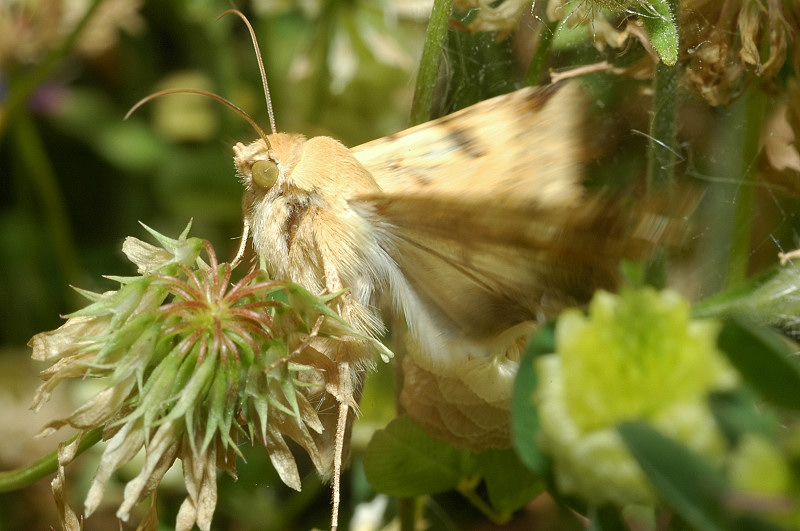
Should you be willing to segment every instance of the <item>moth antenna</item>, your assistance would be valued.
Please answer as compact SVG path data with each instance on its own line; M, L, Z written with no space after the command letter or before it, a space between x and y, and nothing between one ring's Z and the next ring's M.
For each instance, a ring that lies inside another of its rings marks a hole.
M241 11L235 9L231 9L222 13L217 20L229 14L233 14L239 17L244 23L249 31L257 60L259 68L266 101L269 119L272 132L275 135L276 129L272 104L266 75L261 53L254 30L248 19Z
M146 103L161 96L172 94L196 94L213 99L225 105L247 120L265 143L269 151L271 146L267 138L267 135L254 119L242 109L228 100L216 94L206 91L198 89L166 89L151 94L143 98L133 105L123 118L126 120L140 107Z

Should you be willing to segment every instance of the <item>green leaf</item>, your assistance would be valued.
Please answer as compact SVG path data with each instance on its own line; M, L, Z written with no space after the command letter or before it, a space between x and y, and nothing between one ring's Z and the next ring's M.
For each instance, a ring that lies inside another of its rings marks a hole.
M733 316L726 320L718 338L718 347L726 353L731 362L739 371L747 382L765 399L778 406L800 411L800 367L789 347L776 332L755 325L739 317Z
M711 410L720 428L731 444L737 444L742 435L749 433L755 433L770 439L774 437L780 425L772 412L758 406L754 395L750 390L743 388L730 392L712 393L708 399Z
M658 54L660 58L666 65L673 66L676 64L678 56L678 29L675 23L675 17L670 8L669 0L650 0L649 7L653 9L646 13L640 13L640 17L649 36L652 45Z
M545 475L549 467L549 458L539 450L535 443L536 437L539 427L538 413L532 401L532 397L536 389L537 381L534 365L535 360L538 356L555 352L554 325L548 325L537 332L531 340L520 362L512 396L512 406L511 413L512 423L513 445L523 464L541 476Z
M376 491L397 497L410 497L438 493L454 489L469 470L471 454L463 450L458 450L443 442L434 439L408 417L400 417L395 419L385 428L376 432L367 447L364 460L364 468L368 481Z
M510 449L502 450L490 449L477 455L479 473L484 477L488 498L494 510L504 516L508 516L525 505L545 489L544 481L535 473L525 469L518 456Z
M724 518L724 498L726 494L726 486L723 478L710 464L678 443L662 435L656 430L645 423L637 422L628 422L620 425L618 430L623 440L643 471L665 502L693 527L710 531L727 529Z

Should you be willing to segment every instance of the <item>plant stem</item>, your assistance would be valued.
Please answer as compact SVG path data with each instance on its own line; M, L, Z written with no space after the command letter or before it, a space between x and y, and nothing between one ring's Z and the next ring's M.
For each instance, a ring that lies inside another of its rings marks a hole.
M475 490L480 481L468 480L464 480L461 484L457 486L456 490L463 496L476 508L496 525L505 525L509 520L511 515L503 514L499 514L485 501L479 496Z
M447 34L453 4L453 0L434 0L431 16L424 45L418 73L409 121L409 125L416 125L424 122L429 119L442 51Z
M741 173L734 208L730 251L728 259L727 287L733 287L744 281L746 277L750 253L750 243L753 217L755 212L756 186L757 172L756 164L760 146L760 137L766 105L766 98L764 93L758 85L754 83L748 90L744 96L744 122L742 130L741 159Z
M531 86L535 86L541 82L542 74L545 68L550 49L558 27L559 22L544 22L540 25L537 37L536 47L527 72L525 80L526 85Z
M678 67L659 62L656 66L653 100L653 112L648 149L647 188L651 194L659 194L668 191L674 181L676 158L675 148L677 133L677 99L676 94L679 75ZM657 250L648 264L645 276L647 283L657 288L663 288L666 283L666 254L663 248ZM676 20L679 20L679 0L669 0L670 8Z
M311 59L313 67L312 71L317 72L315 83L313 89L313 95L308 115L311 122L318 122L325 106L329 99L331 76L328 60L331 44L331 39L334 33L334 25L340 15L337 11L337 2L324 2L322 10L314 23L313 40L311 46Z
M16 150L24 166L25 171L41 201L42 216L53 247L53 253L59 266L64 283L76 284L81 276L77 250L68 215L56 174L31 116L26 113L20 113L15 120L15 126L12 131ZM70 288L67 292L69 301L75 294Z
M648 148L648 158L647 181L648 189L666 188L670 186L674 180L675 164L675 149L677 126L677 116L676 93L678 74L678 68L668 66L661 62L657 65L654 83L653 114L650 131L650 140Z
M0 492L9 492L21 489L37 481L47 475L56 472L58 464L58 451L53 451L30 465L23 468L4 472L0 472ZM78 446L76 456L93 446L102 439L103 427L97 427L85 433ZM75 440L74 436L68 444Z
M415 531L417 528L416 522L417 508L417 498L400 498L398 501L398 517L400 525L400 531Z

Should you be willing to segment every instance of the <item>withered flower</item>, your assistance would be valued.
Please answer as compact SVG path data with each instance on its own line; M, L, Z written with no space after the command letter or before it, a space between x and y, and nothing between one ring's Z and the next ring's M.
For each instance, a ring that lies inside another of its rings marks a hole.
M701 96L712 105L726 105L738 97L744 89L749 76L756 76L766 80L774 78L784 65L789 45L797 46L797 29L800 22L800 8L796 2L785 2L781 0L743 0L722 2L703 0L684 0L681 4L681 38L687 62L687 77Z

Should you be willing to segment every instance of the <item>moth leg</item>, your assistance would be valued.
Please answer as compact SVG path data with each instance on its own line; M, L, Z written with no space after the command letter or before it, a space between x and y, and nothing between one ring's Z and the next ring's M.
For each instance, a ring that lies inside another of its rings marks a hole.
M351 374L348 362L340 362L338 367L339 377L339 393L337 397L339 404L338 417L335 438L333 471L332 486L332 503L331 530L336 531L338 526L338 517L341 494L341 477L344 446L347 422L353 394Z
M246 246L248 241L250 229L250 222L249 218L245 217L243 223L243 228L241 237L239 247L235 256L232 262L232 264L234 267L240 263L243 257L246 250Z
M336 531L338 527L338 519L341 496L341 476L346 429L350 406L353 399L353 382L348 360L334 359L337 364L338 371L337 380L338 380L334 395L339 404L336 428L333 462L332 495L331 531ZM342 290L342 284L338 272L333 264L323 255L324 279L328 292L333 293ZM342 314L341 304L337 311Z
M798 250L791 251L787 253L782 252L778 253L779 261L781 266L785 266L789 262L794 259L800 258L800 249L796 249Z

